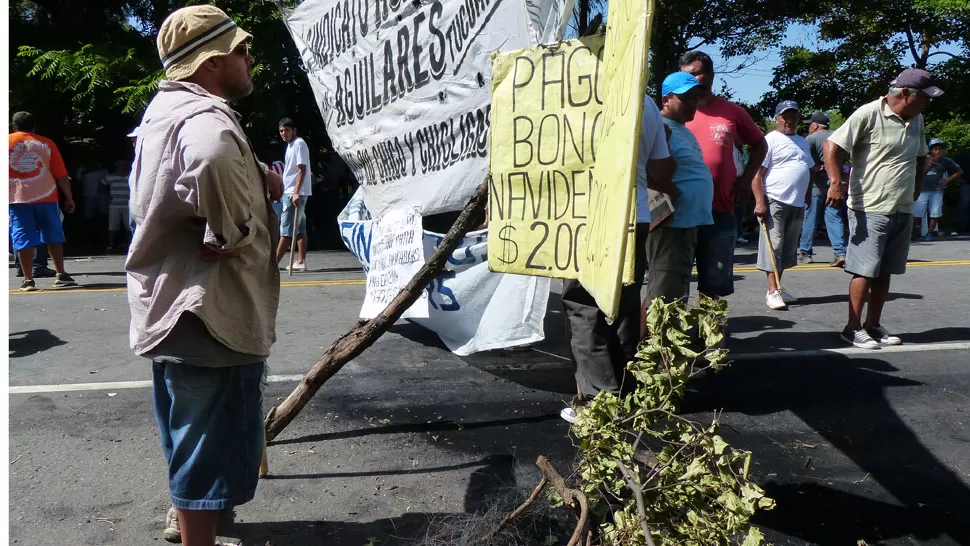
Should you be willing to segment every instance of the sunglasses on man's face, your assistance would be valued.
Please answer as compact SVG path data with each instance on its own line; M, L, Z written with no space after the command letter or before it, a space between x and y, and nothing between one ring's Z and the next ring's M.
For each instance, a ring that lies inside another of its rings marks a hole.
M251 43L248 41L242 43L237 46L232 50L232 54L243 56L250 56Z

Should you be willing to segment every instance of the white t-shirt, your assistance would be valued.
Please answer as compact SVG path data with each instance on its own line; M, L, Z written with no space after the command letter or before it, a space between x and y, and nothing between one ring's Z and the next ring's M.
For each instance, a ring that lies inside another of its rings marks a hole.
M810 181L810 170L814 163L810 152L810 148L805 138L797 135L787 136L775 130L765 136L768 146L768 152L762 165L767 169L764 181L766 195L771 199L793 206L804 206L806 195Z
M651 219L650 215L646 168L648 161L671 157L665 135L663 119L657 105L650 96L645 96L640 137L636 175L637 185L636 191L637 211L637 223L650 223Z
M299 174L298 166L303 165L307 168L300 189L300 196L310 196L312 193L312 173L310 164L309 151L308 146L302 138L298 137L288 143L285 154L285 164L282 176L284 185L284 194L288 195L292 194L297 182Z

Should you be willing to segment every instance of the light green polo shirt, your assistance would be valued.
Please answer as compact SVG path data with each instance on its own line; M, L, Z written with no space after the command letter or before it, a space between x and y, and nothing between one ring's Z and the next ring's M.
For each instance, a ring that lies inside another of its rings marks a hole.
M923 116L919 115L909 120L903 120L890 109L885 96L859 108L828 139L850 153L852 168L849 181L848 207L854 210L886 215L898 212L912 213L917 171L916 162L918 157L925 157L928 153Z

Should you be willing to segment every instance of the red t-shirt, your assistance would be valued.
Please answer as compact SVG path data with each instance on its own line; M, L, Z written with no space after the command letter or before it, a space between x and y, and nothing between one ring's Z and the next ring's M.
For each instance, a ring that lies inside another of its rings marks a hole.
M9 135L9 203L14 204L59 202L55 179L69 175L56 145L50 139L28 132L16 132Z
M738 177L734 157L734 142L738 141L746 145L753 144L765 136L762 131L743 108L721 97L714 97L708 105L698 108L694 120L686 124L699 143L705 163L711 171L714 183L714 196L712 210L716 212L733 212L735 208L734 197L734 186Z

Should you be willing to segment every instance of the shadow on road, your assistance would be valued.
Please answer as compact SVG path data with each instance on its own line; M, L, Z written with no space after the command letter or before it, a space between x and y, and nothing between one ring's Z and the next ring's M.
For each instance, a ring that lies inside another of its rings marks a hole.
M559 414L548 414L535 416L475 422L467 422L437 421L356 429L338 432L318 434L283 440L275 440L268 445L284 445L304 443L315 443L335 440L355 438L372 435L391 434L426 433L435 432L472 430L495 427L505 427L515 425L528 424L559 419Z
M797 307L812 305L818 305L838 303L848 303L849 300L847 291L845 293L820 296L799 297L797 303L792 306ZM899 293L890 293L887 298L887 301L906 300L920 300L924 299L922 295Z
M784 351L799 350L842 349L848 346L840 337L839 326L833 326L832 331L798 332L783 330L791 327L787 321L770 317L743 317L729 322L729 332L735 333L732 327L736 324L751 331L765 330L761 334L751 337L729 339L729 347L734 354L749 353L762 353L780 350ZM964 341L970 340L970 328L962 327L949 327L917 332L895 331L906 343L934 343Z
M51 333L49 330L42 329L31 330L13 333L9 333L9 359L20 358L36 354L57 346L63 345L67 343Z
M720 374L698 382L683 407L686 414L719 410L759 417L790 411L868 475L874 483L862 486L816 473L805 482L807 471L804 456L792 456L780 442L758 446L754 456L760 476L775 475L766 485L767 490L777 496L778 506L774 511L760 513L755 520L759 525L818 544L853 544L863 538L871 544L908 535L920 542L948 536L958 544L970 544L970 522L966 516L970 500L968 485L923 445L918 437L895 411L886 396L886 389L919 387L924 384L892 374L899 370L881 359L850 359L841 355L738 362ZM839 459L828 461L827 467L837 469L845 463ZM742 444L757 437L750 434L734 442ZM826 456L824 452L817 452L816 459ZM869 488L870 495L858 494ZM826 465L824 458L815 464Z

